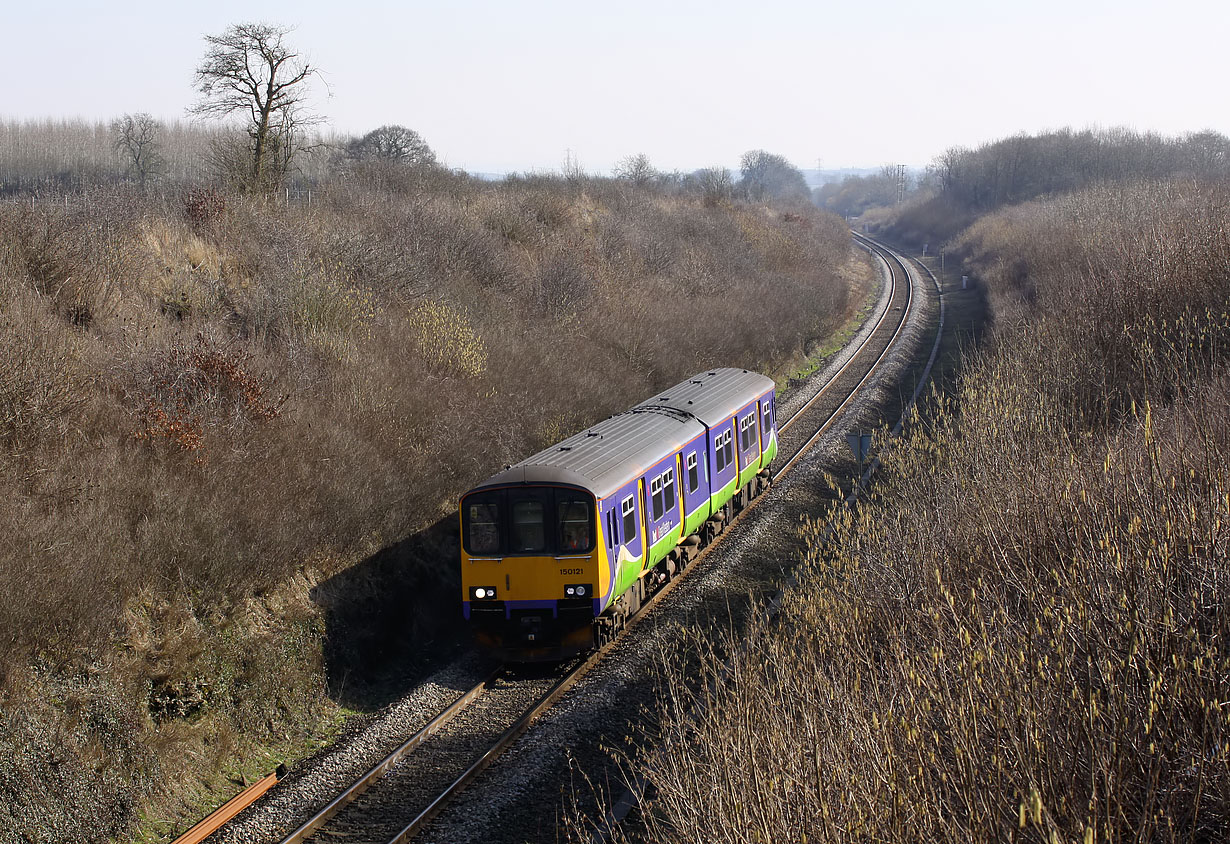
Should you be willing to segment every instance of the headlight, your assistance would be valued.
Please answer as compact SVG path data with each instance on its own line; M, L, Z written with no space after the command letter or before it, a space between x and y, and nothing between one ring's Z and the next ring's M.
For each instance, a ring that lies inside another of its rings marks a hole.
M564 586L565 595L569 598L582 598L591 597L593 593L593 587L588 584L576 584Z
M493 599L496 597L496 591L495 587L485 587L481 586L471 588L471 597L476 600Z

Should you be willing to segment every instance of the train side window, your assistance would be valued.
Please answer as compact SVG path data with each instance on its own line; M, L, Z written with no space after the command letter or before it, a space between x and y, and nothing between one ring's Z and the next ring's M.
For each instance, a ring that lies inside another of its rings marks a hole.
M726 456L723 448L724 438L725 434L719 433L714 440L715 458L715 465L716 471L719 475L723 471L726 465Z
M747 433L746 416L738 419L740 442L740 451L747 451Z
M697 454L694 452L686 457L686 466L688 474L688 492L692 493L697 491L699 484L697 461Z
M750 448L758 443L758 420L757 415L754 411L748 415L748 447Z
M652 508L652 517L655 522L661 519L664 512L663 499L663 476L659 475L651 480Z
M725 460L728 465L733 464L734 460L733 443L732 444L733 434L733 428L725 432L723 448L725 455Z
M607 544L609 548L614 549L619 544L617 531L618 527L616 508L613 507L607 511L606 525L607 531Z
M464 535L466 548L471 555L494 555L500 553L500 502L502 495L498 493L488 493L472 496L467 500L464 512L465 516Z
M546 550L546 534L544 522L545 510L543 500L526 498L514 501L511 510L512 550L518 552L540 552Z
M627 544L632 542L636 534L634 496L629 496L622 501L621 509L623 522L622 529L623 542Z
M664 513L673 510L675 506L675 489L674 468L668 470L663 476L663 489Z

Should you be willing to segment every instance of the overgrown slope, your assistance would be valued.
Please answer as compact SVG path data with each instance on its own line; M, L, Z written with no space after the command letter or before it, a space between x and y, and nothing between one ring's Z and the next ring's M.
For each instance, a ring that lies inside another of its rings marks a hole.
M1185 181L1099 188L983 218L955 244L989 291L996 322L988 348L973 354L960 387L928 423L891 449L870 503L840 515L830 542L812 525L800 586L789 593L778 620L716 650L735 654L727 681L698 701L681 675L671 677L663 713L666 747L647 772L658 799L632 836L658 841L1217 841L1230 835L1230 581L1230 235L1224 225L1230 190Z
M493 471L702 368L723 364L773 371L843 321L860 302L846 277L850 240L839 220L811 209L710 203L615 182L534 178L489 185L435 169L376 171L319 188L311 203L270 203L204 190L158 196L112 189L61 199L0 203L0 382L0 696L0 828L41 841L98 841L129 828L139 805L170 801L188 771L264 765L266 748L296 747L337 711L327 697L321 595L379 587L332 576L448 516L460 491ZM405 637L430 636L431 604L455 600L450 559L398 559L383 569L411 598L394 622Z
M952 147L936 158L910 200L898 205L873 190L877 180L851 181L847 197L829 192L822 205L846 214L836 202L844 198L846 207L859 212L872 208L862 219L867 226L917 250L930 243L932 254L982 216L1011 205L1134 180L1194 179L1206 182L1230 178L1230 139L1214 131L1204 131L1169 137L1122 128L1073 130L1068 128L1031 135L1021 134L985 143L976 148Z

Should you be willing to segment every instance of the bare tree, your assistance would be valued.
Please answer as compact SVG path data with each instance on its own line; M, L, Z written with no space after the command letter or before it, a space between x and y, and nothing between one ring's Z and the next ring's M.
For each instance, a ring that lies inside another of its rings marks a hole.
M111 123L111 128L114 135L113 146L124 159L127 174L136 178L143 187L149 179L165 173L166 163L161 154L158 135L162 125L146 112L132 114L126 114Z
M761 150L745 152L741 160L742 177L739 183L740 190L750 199L758 201L770 198L783 199L795 198L810 199L810 191L801 172L784 157Z
M436 164L435 154L419 134L415 131L400 125L392 124L379 127L349 144L347 150L352 157L359 160L377 161L412 166L431 166Z
M659 175L651 164L647 155L641 153L624 158L618 162L614 171L616 178L628 181L639 187L647 186Z
M198 116L223 118L236 114L245 115L252 159L244 182L251 190L262 190L275 186L286 174L297 149L299 133L304 126L314 121L304 110L310 78L319 72L283 41L290 28L262 24L246 23L232 26L219 36L205 36L210 47L195 74L195 86L202 98L188 111Z
M715 206L731 199L734 189L734 184L731 172L728 168L716 166L695 171L693 177L698 185L704 201L707 206Z
M1189 166L1199 175L1207 177L1224 174L1230 161L1230 143L1225 136L1211 130L1205 130L1185 136L1182 141Z

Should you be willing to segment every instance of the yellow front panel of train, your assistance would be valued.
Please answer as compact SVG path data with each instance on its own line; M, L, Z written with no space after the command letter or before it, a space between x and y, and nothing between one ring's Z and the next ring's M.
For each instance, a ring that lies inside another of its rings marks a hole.
M593 598L592 592L583 596L566 595L567 586L589 585L592 590L599 590L597 554L570 555L566 557L512 556L495 559L471 557L463 553L463 570L462 574L463 600L473 600L473 589L477 587L494 588L496 594L487 598L505 601L528 601L557 600L576 597Z
M463 601L498 602L552 601L601 597L606 584L600 573L602 541L595 499L583 490L547 487L516 487L471 493L461 504Z

